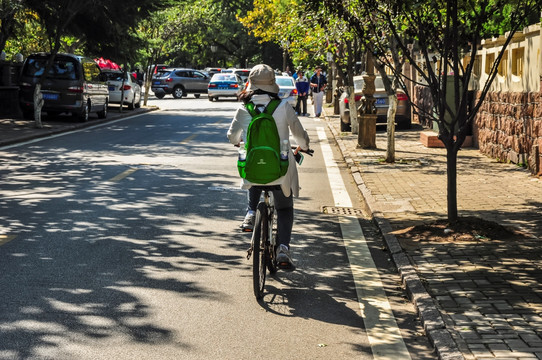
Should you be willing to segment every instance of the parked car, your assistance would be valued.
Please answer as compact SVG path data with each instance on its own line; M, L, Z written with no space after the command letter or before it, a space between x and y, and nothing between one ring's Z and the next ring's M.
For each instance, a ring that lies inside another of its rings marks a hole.
M292 76L288 76L276 75L276 82L279 87L279 91L278 96L282 99L286 99L294 108L297 100L297 91L295 81Z
M246 82L250 73L250 69L236 69L232 72L235 74L239 76L242 80Z
M375 99L375 104L377 119L377 123L387 123L387 114L389 106L389 100L387 92L385 90L381 76L377 75L375 79L375 91L374 95ZM397 128L402 129L409 129L411 126L411 115L409 99L402 89L397 89L397 110L395 119ZM342 93L339 102L339 107L341 122L341 131L350 131L350 111L346 91ZM364 84L363 76L354 76L354 89L356 104L357 109L361 104L363 83ZM393 80L393 76L390 76L390 80Z
M42 109L51 117L62 113L70 113L83 121L87 121L90 113L95 112L101 118L106 118L109 99L109 92L105 80L105 76L93 59L71 54L57 54L42 86L41 92L44 102ZM33 95L35 87L45 69L45 65L51 54L45 53L38 53L28 56L24 63L21 71L19 101L24 117L30 119L34 117L34 102Z
M120 70L102 70L106 76L109 93L109 103L121 103L122 91L124 88L124 94L123 104L128 106L129 109L139 108L141 104L141 88L137 80L132 73L127 72L124 77L124 71ZM124 84L123 81L123 76L124 78Z
M233 97L237 98L243 89L244 85L244 81L237 75L233 73L218 73L213 75L208 85L208 97L209 101L217 100L221 97Z
M185 96L189 93L193 93L196 98L199 98L201 93L207 93L207 87L210 80L210 76L200 71L192 69L164 69L160 71L153 77L152 82L151 89L157 98L162 98L167 94L172 94L174 98L179 99Z
M223 70L221 68L213 67L207 67L202 71L208 74L212 77L214 74L219 73Z

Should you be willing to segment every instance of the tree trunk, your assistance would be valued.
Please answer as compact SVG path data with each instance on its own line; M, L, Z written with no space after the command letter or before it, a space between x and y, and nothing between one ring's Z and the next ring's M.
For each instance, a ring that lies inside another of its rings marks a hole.
M42 83L38 82L35 87L33 96L34 110L34 114L35 126L38 128L43 128L42 122L41 119L41 113L44 102L42 93L41 92L41 84Z
M352 45L350 41L347 41L347 65L348 87L348 96L350 115L350 121L352 134L358 134L359 130L358 116L357 105L356 107L354 88L354 83L353 79L354 75L353 66L354 66Z
M457 198L457 152L447 146L447 199L448 219L449 223L453 224L458 221Z
M397 107L397 97L394 93L394 95L388 95L389 102L389 106L387 116L387 139L386 162L389 163L395 163L395 118Z
M125 82L125 79L127 75L126 64L123 64L124 69L123 70L122 74L121 91L120 108L120 112L121 114L123 112L124 98L125 89L124 91Z
M355 100L354 87L352 86L348 86L348 102L350 117L351 130L352 134L358 134L359 131L358 112Z

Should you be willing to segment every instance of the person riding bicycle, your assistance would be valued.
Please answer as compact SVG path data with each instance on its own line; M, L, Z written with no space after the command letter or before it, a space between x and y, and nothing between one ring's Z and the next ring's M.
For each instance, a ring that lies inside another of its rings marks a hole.
M253 67L248 78L248 86L239 98L243 103L238 109L230 125L227 135L230 142L237 146L242 142L246 142L246 133L252 118L245 106L251 101L261 112L272 99L280 99L278 96L279 88L275 80L275 73L271 67L265 64L260 64ZM287 174L264 186L280 185L280 190L273 191L274 203L277 213L277 262L286 265L281 267L293 267L290 251L290 241L294 218L293 201L293 196L299 197L299 183L296 162L294 156L289 156L289 164ZM306 152L309 148L309 136L297 116L292 106L287 101L282 100L273 115L281 141L286 140L290 149L289 134L291 132L298 146ZM251 230L254 225L255 211L262 191L245 179L242 179L242 189L248 189L248 206L246 216L241 227Z

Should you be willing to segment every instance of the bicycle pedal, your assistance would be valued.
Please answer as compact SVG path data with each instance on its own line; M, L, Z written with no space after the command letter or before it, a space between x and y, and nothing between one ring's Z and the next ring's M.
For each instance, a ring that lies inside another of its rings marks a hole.
M279 268L281 270L290 272L296 270L296 268L294 264L288 262L285 262L281 263L277 263L277 268Z

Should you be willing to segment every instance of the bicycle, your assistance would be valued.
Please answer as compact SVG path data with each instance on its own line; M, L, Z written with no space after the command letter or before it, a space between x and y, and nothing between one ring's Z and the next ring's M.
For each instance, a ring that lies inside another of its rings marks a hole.
M276 259L276 253L277 247L276 238L277 234L276 221L276 214L272 195L274 190L281 190L280 185L273 186L255 186L263 191L263 199L258 203L255 216L254 228L252 232L251 245L247 252L247 258L249 261L252 256L253 264L253 287L255 298L260 299L263 297L267 270L272 274L276 273L279 268ZM294 156L299 165L302 163L303 157L299 152L304 152L311 156L314 151L310 149L304 151L297 147L291 147L295 149Z

